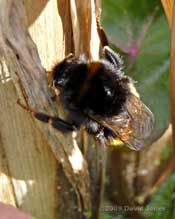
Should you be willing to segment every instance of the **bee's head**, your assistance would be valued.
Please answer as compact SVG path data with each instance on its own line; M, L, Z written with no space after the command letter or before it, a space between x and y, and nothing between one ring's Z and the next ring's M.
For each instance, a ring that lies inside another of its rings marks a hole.
M53 67L52 71L48 72L48 79L49 87L54 90L55 93L57 94L62 87L64 87L67 81L68 77L68 70L70 66L71 68L72 63L72 59L73 55L71 54L67 56L62 62L58 63Z

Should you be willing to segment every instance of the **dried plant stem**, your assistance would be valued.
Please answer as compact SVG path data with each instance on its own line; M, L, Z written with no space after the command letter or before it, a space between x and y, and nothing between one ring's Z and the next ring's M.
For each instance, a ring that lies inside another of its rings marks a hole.
M171 155L172 156L170 156L168 161L169 161L165 169L158 179L154 184L151 189L149 193L149 195L151 195L157 191L157 190L166 179L170 176L172 172L175 168L175 157L173 152Z
M173 12L173 0L161 0L162 4L166 14L170 27L172 26Z
M171 50L170 67L170 88L171 104L171 116L172 120L173 134L173 138L174 148L175 146L175 4L174 2L173 11L172 27L171 38Z

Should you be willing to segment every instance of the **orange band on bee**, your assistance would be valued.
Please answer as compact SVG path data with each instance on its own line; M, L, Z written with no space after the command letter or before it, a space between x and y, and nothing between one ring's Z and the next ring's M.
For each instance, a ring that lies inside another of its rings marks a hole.
M89 64L88 67L87 73L87 77L81 88L81 92L80 92L81 94L81 98L84 94L88 89L89 88L91 79L98 73L99 73L99 69L101 68L101 63L97 62L93 62Z
M88 78L86 79L91 79L93 76L97 74L101 67L101 63L97 62L93 62L89 64L88 67Z

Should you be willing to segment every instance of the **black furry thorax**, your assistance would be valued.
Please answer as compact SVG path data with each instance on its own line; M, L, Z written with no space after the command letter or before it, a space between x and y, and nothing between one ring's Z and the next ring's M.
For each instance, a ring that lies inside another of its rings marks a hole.
M94 61L90 61L81 56L70 60L60 64L54 68L53 74L55 86L60 90L60 96L63 103L69 110L77 110L83 113L88 113L90 112L102 116L110 116L118 114L122 110L122 106L126 100L126 96L130 93L129 87L130 79L122 73L121 68L115 69L111 63L105 60Z

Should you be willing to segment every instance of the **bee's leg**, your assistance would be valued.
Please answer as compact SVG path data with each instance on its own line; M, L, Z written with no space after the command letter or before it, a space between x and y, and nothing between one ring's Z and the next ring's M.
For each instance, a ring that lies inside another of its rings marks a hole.
M88 120L88 121L85 126L86 127L86 131L91 135L95 137L95 138L101 145L105 146L105 142L106 140L104 135L103 128L100 124L93 120Z
M26 111L30 113L37 119L42 122L51 124L52 127L64 133L66 133L74 131L76 129L74 125L67 122L57 117L52 116L39 112L34 111L36 110L31 109L28 107L24 105L18 100L17 103Z
M91 120L89 119L86 124L85 126L88 133L94 135L98 134L101 128L101 125L96 122L97 121Z
M56 100L57 96L58 95L54 94L51 96L51 99L54 103Z
M106 34L100 22L100 12L96 17L97 29L99 36L101 44L103 51L104 54L107 60L113 64L116 68L121 69L122 69L123 65L123 62L121 58L118 53L115 52L110 48L108 39Z

